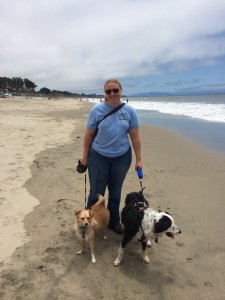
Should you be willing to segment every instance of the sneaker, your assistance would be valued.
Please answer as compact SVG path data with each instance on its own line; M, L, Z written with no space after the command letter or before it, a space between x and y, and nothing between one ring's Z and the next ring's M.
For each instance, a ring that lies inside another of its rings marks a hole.
M109 224L109 228L113 230L118 234L124 234L124 226L120 223L116 223L118 224L110 225Z

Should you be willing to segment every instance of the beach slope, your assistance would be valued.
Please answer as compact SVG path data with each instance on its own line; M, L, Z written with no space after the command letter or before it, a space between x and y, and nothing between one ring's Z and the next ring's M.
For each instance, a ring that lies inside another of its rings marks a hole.
M52 101L25 100L18 102L14 100L1 102L1 114L7 115L8 124L15 121L14 128L5 125L4 132L1 128L1 142L5 137L12 149L4 149L20 160L22 170L17 179L11 180L13 164L6 163L6 155L1 160L5 176L0 190L5 193L1 198L1 214L6 216L15 202L24 201L20 213L14 212L15 219L21 214L24 219L22 232L26 239L18 244L16 250L10 252L10 258L4 259L3 252L0 268L0 299L6 300L17 299L121 299L177 299L222 300L225 296L224 242L225 214L224 198L225 192L225 156L208 150L168 131L148 126L141 126L141 134L143 147L144 175L143 183L145 196L153 208L169 211L183 232L173 240L166 237L161 239L148 250L151 262L146 265L141 259L141 245L134 241L128 244L123 264L115 269L113 263L122 237L108 230L108 241L97 237L96 248L96 264L92 265L89 251L81 256L76 255L80 242L76 239L73 227L75 209L85 207L85 175L76 173L75 167L82 150L82 140L87 114L91 105L70 100ZM141 185L132 164L124 186L121 204L122 208L126 194L133 191L139 191ZM22 121L20 131L27 133L19 139L11 135ZM8 227L8 233L13 241L12 233ZM6 202L11 200L11 206L7 207ZM27 215L26 206L30 207L30 211ZM35 120L35 126L29 126ZM8 199L7 190L11 191ZM17 115L22 115L18 120Z

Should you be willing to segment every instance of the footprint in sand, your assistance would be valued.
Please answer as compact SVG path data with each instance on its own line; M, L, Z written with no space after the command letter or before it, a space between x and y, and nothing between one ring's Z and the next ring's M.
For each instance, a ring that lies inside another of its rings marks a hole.
M209 281L204 281L204 285L207 287L212 287L212 283Z
M179 247L183 247L184 245L184 243L180 242L176 242L176 245Z
M193 262L193 258L186 258L187 262L193 263L191 262Z

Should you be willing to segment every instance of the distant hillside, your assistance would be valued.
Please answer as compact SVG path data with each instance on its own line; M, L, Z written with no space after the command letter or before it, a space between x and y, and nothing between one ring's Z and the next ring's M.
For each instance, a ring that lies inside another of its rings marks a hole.
M6 77L0 77L0 92L4 94L5 93L10 93L14 96L25 96L23 95L32 96L38 96L42 95L51 97L55 98L62 97L95 98L102 98L105 96L101 95L97 95L94 93L90 94L78 93L72 93L67 91L51 90L49 88L45 87L42 88L38 91L34 90L39 86L27 78L15 77L10 78Z

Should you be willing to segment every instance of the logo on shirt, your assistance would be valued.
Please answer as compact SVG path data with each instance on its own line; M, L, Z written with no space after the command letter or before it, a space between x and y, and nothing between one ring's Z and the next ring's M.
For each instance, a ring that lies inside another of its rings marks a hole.
M119 120L127 120L126 113L121 113L119 117Z

